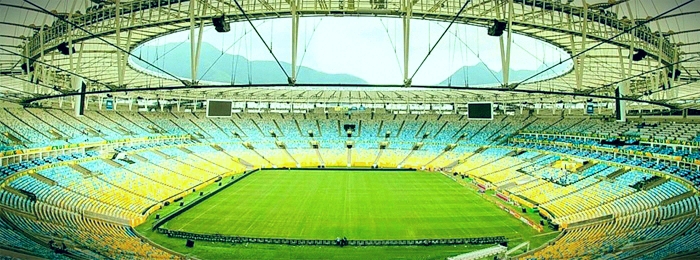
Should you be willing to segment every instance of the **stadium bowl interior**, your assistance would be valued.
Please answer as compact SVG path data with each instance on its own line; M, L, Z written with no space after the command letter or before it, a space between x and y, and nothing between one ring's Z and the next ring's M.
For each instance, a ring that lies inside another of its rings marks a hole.
M700 259L700 23L700 3L694 1L612 0L449 0L432 1L372 0L259 1L243 0L0 0L0 256L22 259L326 259L331 258L414 259Z

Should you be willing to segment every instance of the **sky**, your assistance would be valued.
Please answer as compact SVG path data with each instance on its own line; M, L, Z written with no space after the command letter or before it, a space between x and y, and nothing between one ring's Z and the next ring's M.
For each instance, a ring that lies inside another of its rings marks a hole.
M357 76L372 84L401 84L403 80L403 47L402 22L400 18L357 17L309 17L300 19L299 28L297 65L305 66L327 73L343 73ZM413 85L434 85L446 79L463 66L471 66L481 62L494 71L501 72L501 59L498 37L487 36L486 28L460 24L453 24L431 53L427 55L429 50L434 46L449 23L420 20L411 20L409 47L409 77L415 74ZM227 33L217 33L212 26L205 28L203 40L217 48L230 54L243 56L249 60L265 60L270 61L275 60L247 21L231 23L231 31ZM566 52L548 43L526 36L514 34L511 50L511 68L515 70L533 70L543 65L550 65L570 57ZM287 18L252 21L255 27L278 59L283 62L291 63L291 19ZM189 44L190 31L186 30L154 39L144 44L157 46L169 43L180 43ZM563 72L568 71L572 66L568 64L555 68ZM424 63L417 71L418 65L427 57Z

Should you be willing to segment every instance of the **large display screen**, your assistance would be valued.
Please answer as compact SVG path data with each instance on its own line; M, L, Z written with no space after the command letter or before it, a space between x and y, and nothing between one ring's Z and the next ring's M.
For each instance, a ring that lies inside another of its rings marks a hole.
M469 119L473 119L492 120L493 116L492 103L468 103L467 111Z
M232 113L232 101L228 100L207 100L207 117L231 117Z
M594 113L594 104L589 102L588 104L587 102L586 109L586 113L589 115L593 115Z
M114 108L114 100L112 99L106 99L105 102L105 109L108 110L113 110Z

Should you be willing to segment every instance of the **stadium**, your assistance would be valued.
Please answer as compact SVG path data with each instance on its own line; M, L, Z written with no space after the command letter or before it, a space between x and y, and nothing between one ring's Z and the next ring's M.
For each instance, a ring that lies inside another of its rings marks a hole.
M0 6L0 254L5 259L700 259L700 60L700 4L692 0L365 0L2 0Z

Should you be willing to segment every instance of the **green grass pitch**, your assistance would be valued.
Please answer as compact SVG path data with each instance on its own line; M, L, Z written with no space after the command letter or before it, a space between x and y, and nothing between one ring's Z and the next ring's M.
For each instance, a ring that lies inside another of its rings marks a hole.
M505 236L512 240L525 240L536 232L483 198L477 193L460 185L439 173L395 171L379 171L285 170L269 171L264 170L253 174L197 205L166 223L165 228L200 233L260 237L315 239L332 239L345 236L349 239L406 239Z

